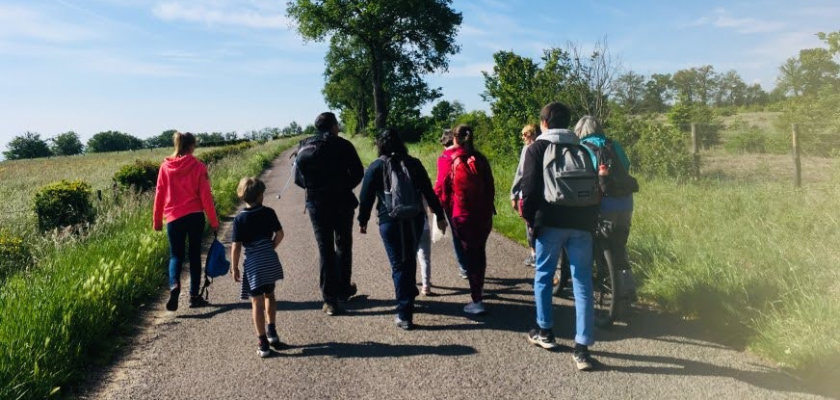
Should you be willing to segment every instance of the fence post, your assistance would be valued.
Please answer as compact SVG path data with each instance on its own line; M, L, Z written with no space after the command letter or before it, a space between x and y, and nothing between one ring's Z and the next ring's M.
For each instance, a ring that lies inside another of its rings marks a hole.
M693 173L694 179L699 179L700 175L700 162L699 147L699 143L696 124L691 122L691 139L693 162Z
M796 188L801 188L801 161L800 154L799 135L799 131L798 124L792 124L792 149L794 165L794 184Z

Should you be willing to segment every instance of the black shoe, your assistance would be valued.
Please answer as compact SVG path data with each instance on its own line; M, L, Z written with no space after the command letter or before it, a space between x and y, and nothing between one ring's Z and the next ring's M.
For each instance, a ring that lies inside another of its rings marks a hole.
M547 329L535 328L531 329L527 335L528 341L530 343L548 350L554 349L559 345L555 342L555 338L551 329Z
M576 344L574 352L572 356L574 362L578 370L583 371L591 371L593 368L593 362L590 354L587 347L579 344Z
M202 297L200 296L191 296L189 302L189 307L192 308L199 308L209 306L210 303Z
M271 325L267 325L266 332L267 339L272 348L277 349L282 349L285 345L280 340L275 327Z
M409 321L401 319L398 315L396 318L395 316L395 323L398 328L405 330L409 330L413 329L413 323Z
M352 283L348 291L345 295L339 297L339 302L340 302L344 303L349 302L350 299L358 293L357 285L354 283Z
M325 302L322 308L322 311L329 316L333 316L340 315L343 313L343 309L342 309L336 304Z
M271 348L270 348L268 340L264 340L260 337L257 353L261 358L265 358L271 355Z
M170 289L169 298L166 304L166 310L172 312L176 311L178 307L178 303L180 292L180 286Z

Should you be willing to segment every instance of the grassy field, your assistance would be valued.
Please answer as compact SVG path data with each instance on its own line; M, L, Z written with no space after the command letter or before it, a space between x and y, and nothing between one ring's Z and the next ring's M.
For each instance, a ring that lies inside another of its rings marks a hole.
M41 253L36 265L7 279L0 289L0 398L44 398L53 393L62 393L62 386L72 382L92 361L105 357L114 345L111 334L119 326L128 322L140 304L159 292L165 284L165 265L168 249L165 233L151 231L151 195L122 197L100 209L101 213L92 229L80 238L55 236L42 238ZM236 204L235 187L241 177L258 174L281 152L296 142L293 138L265 143L220 161L209 169L215 201L221 214L232 213ZM107 182L110 174L123 163L132 161L135 157L125 158L114 154L105 168L109 172L99 172L100 182ZM74 178L84 177L94 169L84 169L74 174L67 167L63 177ZM37 161L28 163L31 173L42 170ZM90 168L89 160L79 157L80 165ZM40 160L48 164L54 160Z
M701 181L681 184L665 179L641 179L641 192L636 195L633 227L629 247L634 268L641 282L640 293L644 300L668 311L705 321L707 326L788 368L804 373L834 371L840 366L840 263L840 227L837 212L840 207L840 187L834 184L840 176L840 164L834 159L810 160L821 169L808 176L815 181L800 190L793 190L790 176L765 165L782 165L791 158L766 159L773 156L742 157L719 151L704 153L704 160L716 160L715 165L731 164L733 168L712 169L707 166ZM494 220L494 229L524 245L525 239L521 221L508 204L508 192L518 155L491 158L497 190L496 202L499 213ZM429 144L410 145L411 154L421 159L432 177L436 176L436 160L442 148ZM370 162L376 155L370 139L354 138L364 162Z

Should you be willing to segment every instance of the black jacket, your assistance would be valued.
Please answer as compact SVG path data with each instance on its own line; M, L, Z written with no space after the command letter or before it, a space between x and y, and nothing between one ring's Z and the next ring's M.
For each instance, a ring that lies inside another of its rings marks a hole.
M393 219L388 215L384 200L384 175L385 162L379 158L372 162L365 173L360 196L360 206L358 219L361 224L367 224L370 218L374 200L377 199L377 210L380 223L387 222ZM442 207L432 187L427 171L418 159L405 155L405 163L415 187L422 195L428 205L439 219L444 219L445 217Z
M326 202L337 202L355 207L359 204L352 191L361 181L364 175L364 168L354 146L346 139L326 133L321 133L301 141L299 148L316 141L323 141L319 149L317 158L305 161L298 158L297 170L295 177L295 184L307 190L307 201Z
M551 205L546 202L544 194L543 156L551 142L551 134L556 132L548 131L527 148L523 165L521 182L522 198L522 217L536 230L545 227L584 230L590 232L594 230L596 224L599 206L577 207Z

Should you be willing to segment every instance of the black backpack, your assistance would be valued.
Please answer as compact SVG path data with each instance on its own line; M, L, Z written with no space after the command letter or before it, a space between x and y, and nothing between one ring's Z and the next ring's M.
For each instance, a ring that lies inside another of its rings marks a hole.
M598 163L597 169L601 165L606 165L610 174L606 176L599 175L598 181L600 190L603 196L608 197L625 197L630 195L639 191L638 181L630 175L628 170L624 166L617 154L614 143L611 139L606 139L603 147L599 147L594 144L586 142L585 144L596 156Z
M295 184L305 189L318 189L326 180L324 175L327 173L325 166L329 161L329 157L325 149L330 138L330 134L321 134L305 139L299 143L299 147L295 154Z
M420 194L413 181L404 157L396 156L381 156L383 163L383 179L384 203L389 216L393 218L403 220L415 217L424 209L420 198Z

